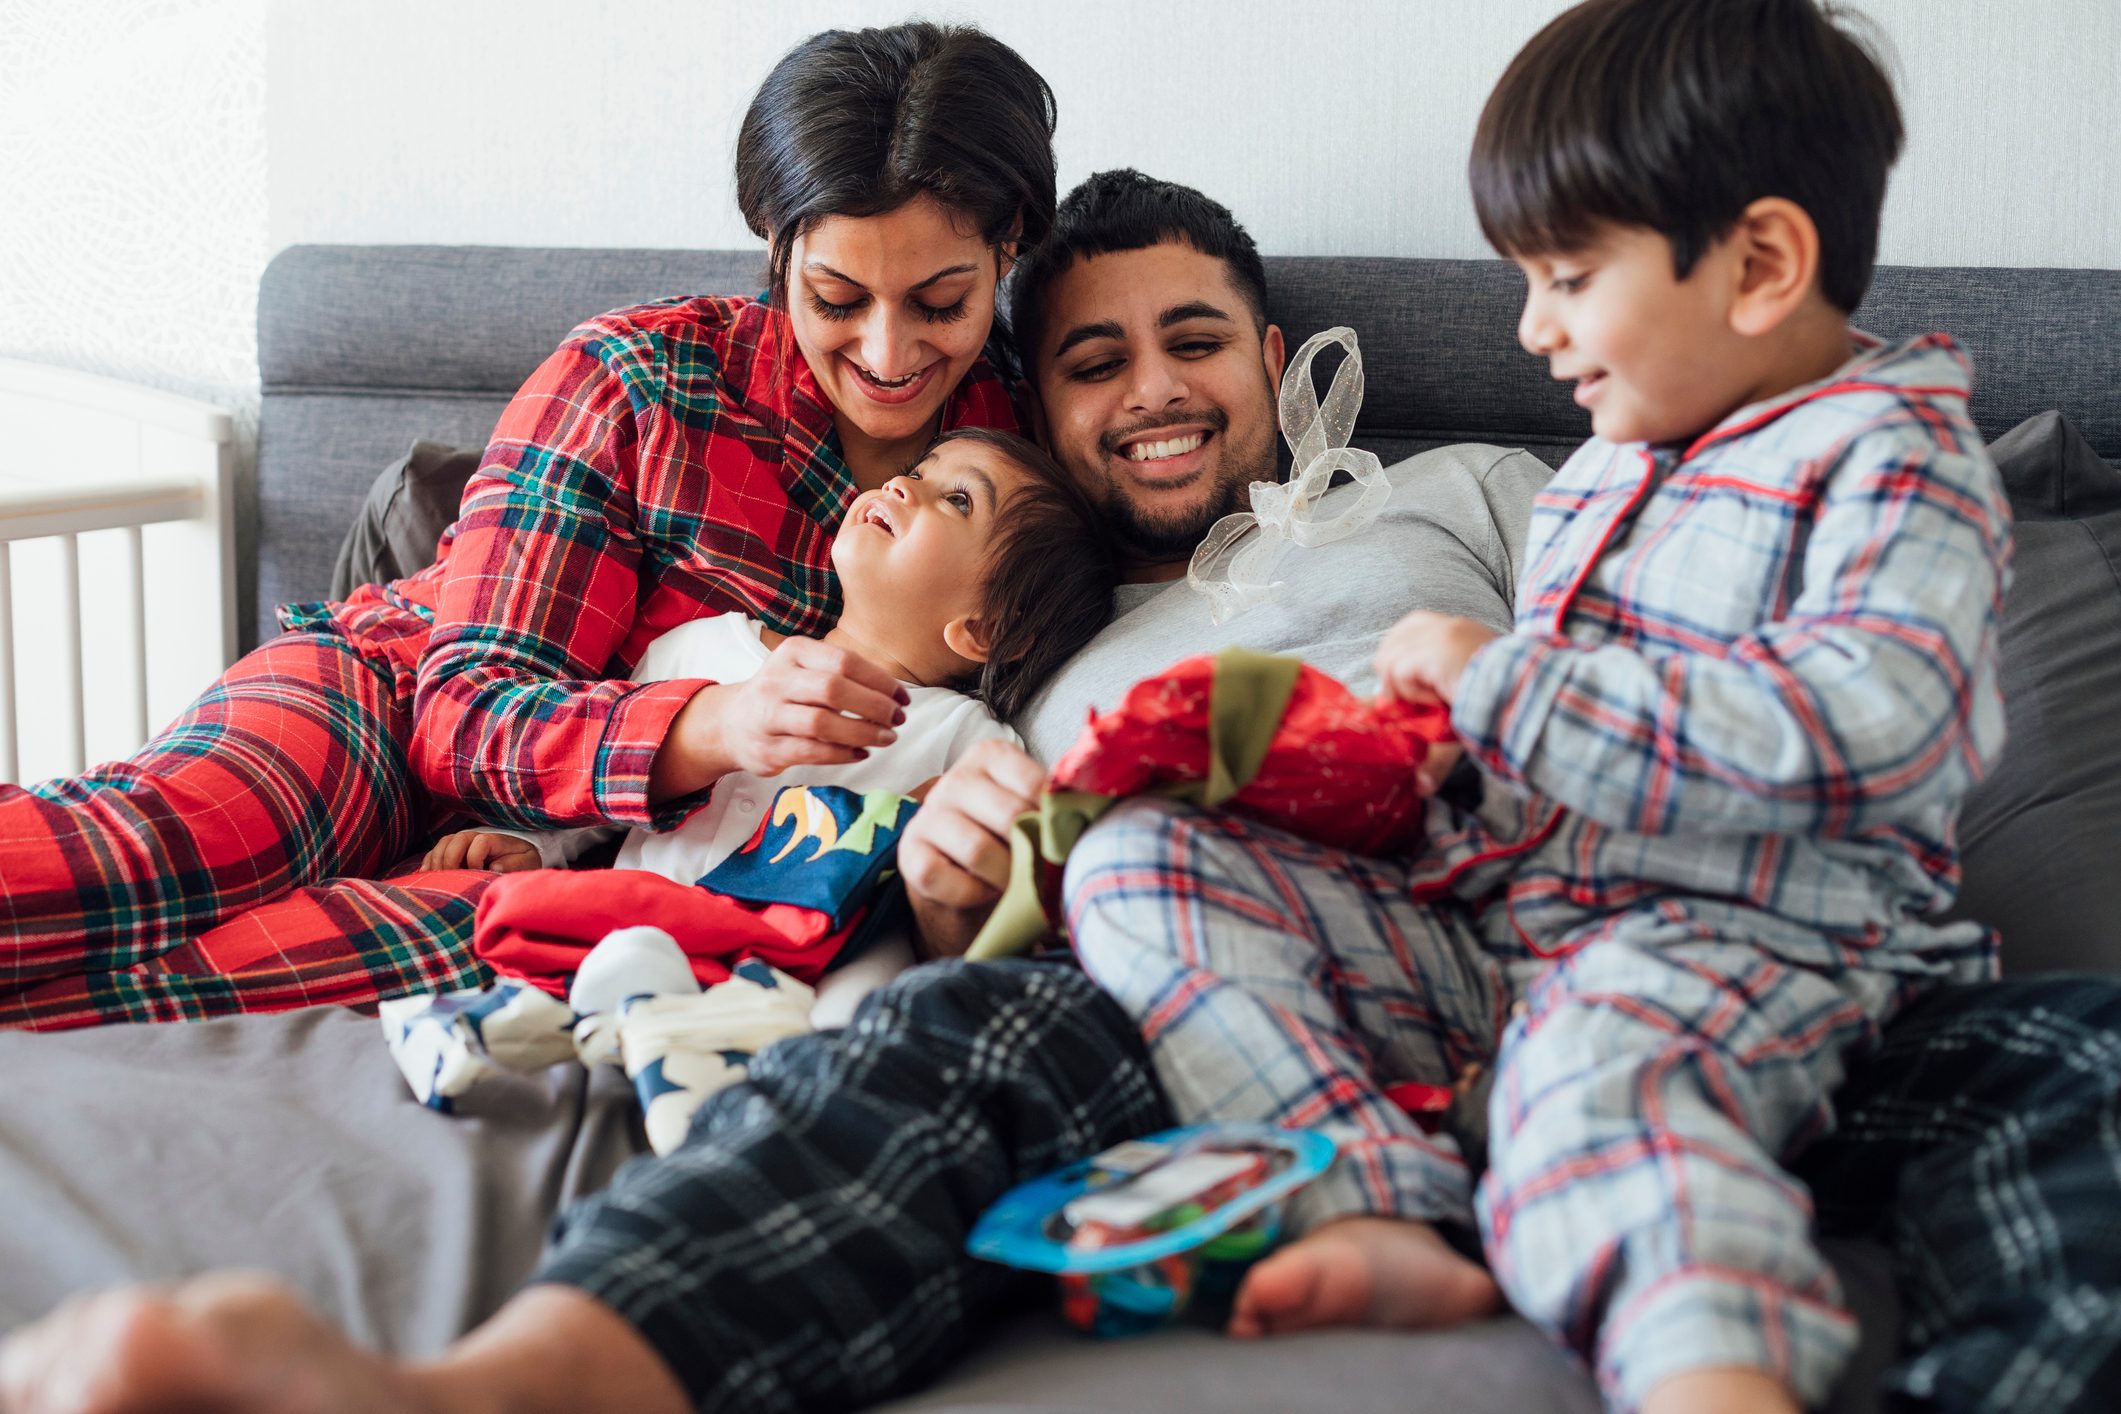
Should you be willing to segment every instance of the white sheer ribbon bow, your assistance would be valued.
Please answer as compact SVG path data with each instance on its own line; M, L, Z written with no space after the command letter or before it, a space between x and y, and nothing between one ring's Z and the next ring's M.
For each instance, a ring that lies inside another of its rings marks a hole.
M1286 483L1254 482L1249 489L1251 510L1226 516L1213 526L1192 557L1186 576L1191 587L1208 598L1212 620L1219 624L1275 597L1287 583L1270 577L1289 545L1316 546L1344 539L1373 522L1389 497L1390 487L1376 454L1348 447L1364 392L1363 367L1356 334L1347 327L1334 327L1313 336L1298 351L1286 371L1280 391L1280 425L1293 453L1292 473ZM1327 344L1339 344L1346 352L1322 406L1312 383L1311 364ZM1329 519L1316 518L1316 511L1337 472L1347 472L1359 490L1346 507Z

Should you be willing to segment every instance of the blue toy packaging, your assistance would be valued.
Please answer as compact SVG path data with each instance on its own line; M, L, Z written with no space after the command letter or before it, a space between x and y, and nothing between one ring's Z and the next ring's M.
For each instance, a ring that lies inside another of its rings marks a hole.
M982 1259L1059 1276L1064 1318L1088 1334L1104 1337L1133 1334L1166 1324L1190 1310L1218 1311L1226 1306L1245 1270L1278 1240L1282 1199L1331 1165L1334 1142L1323 1134L1246 1124L1208 1124L1176 1128L1127 1143L1011 1190L984 1214L968 1240L968 1251Z

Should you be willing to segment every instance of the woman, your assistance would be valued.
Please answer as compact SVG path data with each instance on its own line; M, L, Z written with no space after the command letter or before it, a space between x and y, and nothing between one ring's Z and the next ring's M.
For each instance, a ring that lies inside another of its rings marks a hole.
M610 313L579 327L512 400L431 569L331 604L284 608L285 635L242 659L177 723L130 760L28 790L0 785L0 909L14 940L0 944L0 1023L50 1028L371 1000L484 980L467 938L485 872L457 870L366 879L416 850L448 815L527 826L675 824L726 770L843 760L887 740L902 697L888 673L813 640L838 614L828 545L851 498L886 481L937 429L1017 421L984 350L994 326L995 284L1054 218L1053 99L1045 82L1009 48L974 29L919 24L816 35L782 58L752 101L738 137L737 197L750 229L770 243L768 297L679 299ZM689 680L635 687L624 676L650 638L682 620L734 609L792 636L754 679L725 687Z

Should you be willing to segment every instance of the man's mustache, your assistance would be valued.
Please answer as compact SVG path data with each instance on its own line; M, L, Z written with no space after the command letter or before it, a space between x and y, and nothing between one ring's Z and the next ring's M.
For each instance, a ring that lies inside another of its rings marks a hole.
M1146 418L1131 427L1101 435L1100 446L1107 455L1117 456L1123 443L1160 428L1185 425L1205 425L1215 434L1222 434L1227 429L1228 415L1223 409L1213 406L1198 410L1181 410Z

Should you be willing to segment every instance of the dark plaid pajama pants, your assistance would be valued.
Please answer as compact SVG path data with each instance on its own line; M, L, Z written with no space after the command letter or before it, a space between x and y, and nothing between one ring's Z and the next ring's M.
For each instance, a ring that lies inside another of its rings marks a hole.
M1020 1284L1008 1271L966 1258L962 1242L979 1213L1011 1184L1169 1122L1143 1046L1127 1016L1080 973L1052 962L922 967L868 999L851 1029L785 1041L756 1058L748 1081L709 1100L677 1154L635 1161L610 1190L566 1215L538 1279L572 1284L608 1304L644 1332L702 1410L846 1410L906 1392L938 1376ZM1895 1249L1909 1356L1890 1379L1903 1409L2084 1414L2121 1407L2121 988L2110 979L2043 979L1941 990L1902 1013L1840 1093L1841 1129L1799 1163L1832 1232L1875 1234Z
M2022 1410L2050 1414L2121 1410L2121 986L2111 977L2050 976L1943 988L1913 1003L1887 1026L1879 1049L1856 1063L1838 1096L1837 1131L1801 1156L1794 1170L1812 1188L1822 1231L1873 1236L1891 1246L1904 1317L1907 1360L1888 1377L1897 1408L1991 1414Z
M1017 1272L968 1258L963 1245L977 1216L1012 1185L1170 1122L1139 1036L1115 1003L1066 962L1010 962L921 966L865 999L848 1028L785 1040L754 1057L745 1082L713 1095L696 1114L687 1143L666 1157L634 1160L605 1192L567 1212L536 1280L574 1285L628 1319L662 1355L699 1409L763 1413L855 1409L934 1379L989 1317L1038 1285Z
M316 1003L363 1005L393 995L479 985L490 978L469 947L476 901L493 876L475 870L375 876L425 840L430 802L410 772L411 703L389 670L335 634L285 634L241 659L180 718L130 759L27 789L0 783L0 1025L47 1029L285 1009Z

